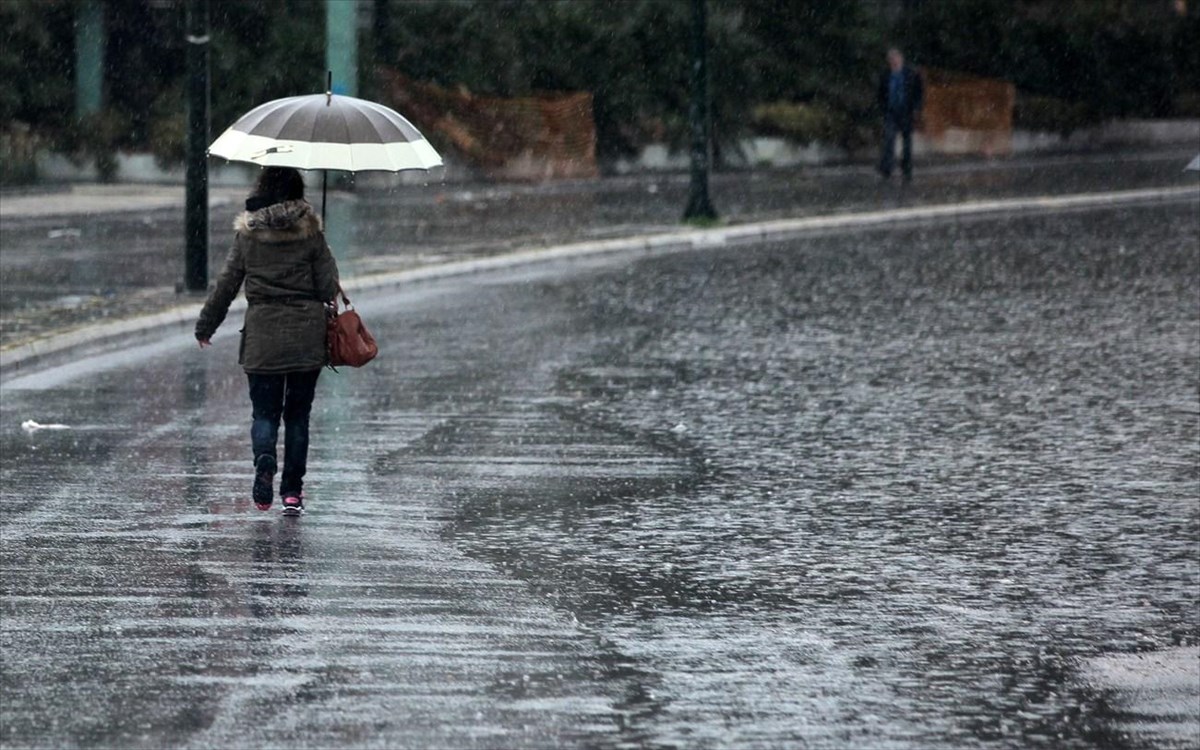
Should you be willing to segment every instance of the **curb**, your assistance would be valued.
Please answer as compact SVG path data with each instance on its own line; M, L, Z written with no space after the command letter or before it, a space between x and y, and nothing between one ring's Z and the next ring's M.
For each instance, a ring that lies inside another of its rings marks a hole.
M353 278L343 281L343 288L353 293L430 280L481 273L547 261L589 257L633 251L664 253L789 239L799 235L821 230L876 227L894 224L1015 213L1064 210L1172 201L1187 198L1200 198L1200 187L1170 187L1094 193L1002 199L768 221L708 229L693 229L596 241L564 244L430 266ZM0 350L0 374L9 374L35 365L42 359L78 348L100 346L152 329L191 326L203 305L195 303L177 306L158 313L89 326ZM230 307L229 313L240 313L247 307L244 297L238 297Z

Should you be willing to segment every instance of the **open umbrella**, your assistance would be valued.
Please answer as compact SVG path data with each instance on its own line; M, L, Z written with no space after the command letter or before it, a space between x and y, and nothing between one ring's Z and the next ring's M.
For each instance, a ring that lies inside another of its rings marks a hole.
M259 105L238 119L210 145L207 153L230 160L269 166L284 166L307 170L376 171L428 170L442 165L441 157L416 128L400 114L380 104L357 98L332 94L330 85L325 93L279 99ZM326 174L322 186L322 217L325 213Z

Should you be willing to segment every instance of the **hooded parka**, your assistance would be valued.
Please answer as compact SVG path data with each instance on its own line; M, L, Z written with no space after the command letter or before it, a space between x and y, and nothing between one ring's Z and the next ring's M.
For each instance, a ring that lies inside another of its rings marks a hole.
M339 281L337 265L324 238L321 220L305 200L290 200L242 213L234 220L235 238L223 269L200 314L195 330L196 339L209 339L226 316L229 307L244 282L248 306L241 341L239 362L247 373L272 374L321 369L327 362L325 301L335 299Z

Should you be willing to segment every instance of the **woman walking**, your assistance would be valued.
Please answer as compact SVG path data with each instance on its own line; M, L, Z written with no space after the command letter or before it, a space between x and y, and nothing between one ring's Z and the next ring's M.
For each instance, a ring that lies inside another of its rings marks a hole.
M234 224L235 238L225 264L194 328L201 349L208 346L244 281L247 306L238 360L248 376L252 413L251 439L254 464L252 495L258 510L270 510L274 496L274 478L278 465L276 447L281 417L285 427L283 465L279 489L285 516L303 513L303 479L306 471L309 419L317 379L327 360L325 302L336 298L339 280L336 263L324 238L321 221L304 197L304 185L298 170L285 167L266 167Z

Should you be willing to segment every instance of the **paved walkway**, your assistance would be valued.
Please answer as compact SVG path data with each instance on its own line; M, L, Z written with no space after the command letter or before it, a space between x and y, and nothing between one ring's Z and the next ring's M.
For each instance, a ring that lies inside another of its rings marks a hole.
M101 185L74 185L62 187L0 193L0 220L10 220L47 217L88 216L126 212L179 209L184 205L185 187L172 185L105 184ZM244 189L212 188L209 197L209 207L224 206L235 201L245 193Z
M183 187L172 186L115 185L0 193L0 356L37 341L111 321L156 314L196 302L200 296L177 292L183 256ZM386 191L330 194L327 233L345 279L352 279L566 243L676 232L688 189L687 175L654 174L584 181L520 184L406 186ZM1198 175L1181 171L1193 154L1178 149L1120 154L945 163L918 169L915 186L882 183L868 166L736 172L712 175L711 193L725 225L975 201L1197 185ZM211 192L210 277L218 273L229 238L229 224L239 208L244 190L220 188Z

